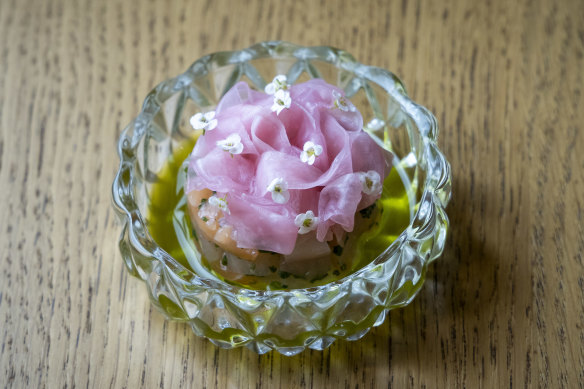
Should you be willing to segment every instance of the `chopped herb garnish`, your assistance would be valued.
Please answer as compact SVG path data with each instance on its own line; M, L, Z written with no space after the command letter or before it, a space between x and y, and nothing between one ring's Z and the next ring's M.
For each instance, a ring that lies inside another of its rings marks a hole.
M224 254L221 260L221 264L224 266L227 266L228 264L228 259L226 255Z
M370 206L366 208L359 211L362 217L365 218L370 218L376 206L376 203L375 203Z
M201 221L207 222L209 219L205 216L204 215L201 219L203 220Z
M333 253L338 256L341 256L343 252L343 247L339 246L341 245L337 245L333 247Z
M202 199L198 207L198 209L201 209L203 206L208 200L205 198L203 199Z
M270 266L269 269L272 273L276 272L277 268L274 266Z
M273 281L269 284L269 288L272 289L286 289L288 286L286 284L282 284L278 281Z
M289 277L290 275L290 273L285 271L281 271L279 274L282 279L285 279Z

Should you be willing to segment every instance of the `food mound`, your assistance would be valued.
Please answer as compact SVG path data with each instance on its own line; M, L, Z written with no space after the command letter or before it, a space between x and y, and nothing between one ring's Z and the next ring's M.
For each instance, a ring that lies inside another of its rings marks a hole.
M280 75L267 85L264 92L253 90L244 82L237 83L223 97L214 111L193 115L191 125L202 132L189 158L185 192L188 198L188 209L200 250L211 268L229 281L243 282L251 277L269 277L273 275L293 275L297 278L312 279L333 269L350 267L352 238L367 230L379 209L374 205L381 194L383 181L391 169L391 154L376 144L363 129L363 117L340 89L319 79L289 86L286 77Z

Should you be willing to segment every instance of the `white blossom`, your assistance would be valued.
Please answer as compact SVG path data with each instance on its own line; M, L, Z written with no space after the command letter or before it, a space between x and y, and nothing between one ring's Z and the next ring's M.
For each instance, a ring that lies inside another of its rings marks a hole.
M291 104L291 99L290 94L289 92L282 89L280 89L275 93L274 98L273 104L271 108L272 111L277 113L278 116L280 112L284 109L284 108L289 109Z
M203 130L203 134L206 131L210 131L216 128L218 122L217 119L214 119L215 115L215 111L210 111L206 113L198 113L194 115L190 118L190 123L193 128L197 130Z
M267 94L274 95L278 90L282 90L286 91L288 90L290 86L287 82L287 77L284 75L277 75L273 80L271 83L267 84L264 90Z
M337 108L345 112L353 112L356 110L354 106L340 93L334 90L332 92L333 96L335 99L334 104L334 108Z
M231 214L230 213L227 202L225 197L219 197L215 195L212 195L208 200L209 204L218 208L222 211L227 214Z
M322 154L323 149L321 145L316 144L311 141L307 141L303 146L303 150L300 155L301 161L310 165L314 164L316 157Z
M225 151L228 151L232 156L235 154L240 154L243 150L244 146L241 142L241 137L237 134L230 134L226 139L222 140L216 142L217 146L221 148Z
M318 226L319 218L315 216L312 210L308 210L306 213L298 214L295 219L295 224L299 229L298 234L305 234L313 230Z
M279 204L283 204L287 203L290 197L290 194L288 190L288 185L286 181L282 178L274 178L268 186L266 190L271 192L271 196L273 201Z
M379 195L382 191L382 185L380 175L375 171L371 170L366 173L363 172L359 173L359 178L362 184L362 190L365 194L372 195Z

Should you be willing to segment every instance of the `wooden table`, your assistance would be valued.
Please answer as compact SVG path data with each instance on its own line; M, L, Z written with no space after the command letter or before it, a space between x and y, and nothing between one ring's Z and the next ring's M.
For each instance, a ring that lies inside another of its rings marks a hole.
M0 5L0 292L0 387L233 387L244 388L337 387L341 388L408 387L582 387L584 380L584 134L584 4L580 1L381 1L207 2L30 0L1 0ZM346 48L361 62L390 69L403 79L412 97L435 112L441 129L440 145L453 167L453 198L448 210L451 227L444 256L430 267L427 282L411 306L390 313L385 323L357 342L339 341L324 352L307 351L291 358L272 353L260 357L247 349L223 350L195 336L187 325L168 322L151 307L142 282L128 276L116 246L119 228L110 203L110 187L118 162L114 145L120 130L136 115L147 92L158 82L183 71L194 59L213 51L242 48L267 39L282 39L305 45L323 44Z

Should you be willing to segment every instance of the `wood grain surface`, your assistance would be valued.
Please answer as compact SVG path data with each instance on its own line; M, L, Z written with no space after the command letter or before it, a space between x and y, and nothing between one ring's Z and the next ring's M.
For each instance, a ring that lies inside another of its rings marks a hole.
M584 377L584 126L584 3L580 1L517 0L463 1L250 1L0 0L0 387L69 387L320 388L583 387ZM403 79L412 98L435 112L441 129L440 145L453 167L453 198L448 210L451 224L445 254L430 267L427 282L411 306L391 312L384 323L357 342L339 341L324 352L306 351L292 358L273 353L260 356L246 349L223 350L194 335L187 325L165 321L150 305L143 283L127 275L116 244L120 229L111 207L110 187L118 162L114 144L122 128L138 113L143 98L156 83L182 72L193 60L213 51L242 48L268 39L281 39L304 45L330 45L347 49L361 62L390 69Z

